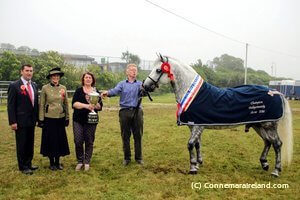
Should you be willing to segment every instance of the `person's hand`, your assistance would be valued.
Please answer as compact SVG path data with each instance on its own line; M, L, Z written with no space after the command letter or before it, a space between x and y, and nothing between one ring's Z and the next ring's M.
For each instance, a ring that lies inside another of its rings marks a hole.
M68 127L69 123L69 119L65 120L65 127Z
M95 109L100 110L101 110L101 106L98 102L95 107Z
M107 97L108 95L108 91L102 91L101 94L101 98Z
M91 111L92 111L96 108L91 104L86 104L86 109L87 109Z
M147 92L148 93L143 87L140 89L140 91L139 95L142 97L147 96Z
M18 126L17 128L17 123L13 123L15 124L11 124L11 129L13 130L17 130Z
M40 121L39 119L37 126L40 128L43 128L44 124L44 121Z

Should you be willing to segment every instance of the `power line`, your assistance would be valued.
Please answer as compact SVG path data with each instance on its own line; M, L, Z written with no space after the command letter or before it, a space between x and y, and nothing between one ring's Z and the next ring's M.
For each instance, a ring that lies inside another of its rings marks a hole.
M260 46L238 40L234 38L227 36L221 33L219 33L215 31L198 24L199 23L194 22L191 20L187 19L187 18L175 13L176 12L170 11L170 10L155 3L151 1L147 0L145 0L146 2L167 12L197 27L212 33L219 36L227 39L244 45L248 45L262 50L271 52L282 55L296 58L300 58L299 56L293 55L278 51L269 49L268 48L260 47Z
M278 54L290 57L297 58L299 59L300 57L295 55L285 53L285 52L278 51L262 47L252 44L250 45L253 46L255 48L260 49L266 51L267 51Z
M245 44L247 43L245 42L243 42L233 38L217 32L200 25L188 19L187 18L177 14L159 5L148 0L144 0L147 2L167 12L179 18L196 26L200 28L210 32L214 34L225 38L238 43Z

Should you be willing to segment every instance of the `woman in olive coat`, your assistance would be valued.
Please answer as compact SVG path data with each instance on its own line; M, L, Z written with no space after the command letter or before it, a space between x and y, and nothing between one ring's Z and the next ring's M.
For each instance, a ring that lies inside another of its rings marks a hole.
M65 127L67 127L69 123L69 114L67 92L66 87L60 84L59 85L60 78L65 74L58 68L54 68L49 71L49 73L47 77L50 81L50 83L43 86L40 94L39 125L42 129L41 154L44 156L49 158L50 162L50 170L62 170L63 168L60 162L60 157L65 156L70 154L68 142Z

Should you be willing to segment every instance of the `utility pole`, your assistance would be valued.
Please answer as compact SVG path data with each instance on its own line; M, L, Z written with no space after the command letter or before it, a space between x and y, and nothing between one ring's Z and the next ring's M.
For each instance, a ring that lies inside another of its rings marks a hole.
M246 53L244 66L245 68L245 74L244 83L246 86L247 82L247 64L248 50L248 43L246 43Z

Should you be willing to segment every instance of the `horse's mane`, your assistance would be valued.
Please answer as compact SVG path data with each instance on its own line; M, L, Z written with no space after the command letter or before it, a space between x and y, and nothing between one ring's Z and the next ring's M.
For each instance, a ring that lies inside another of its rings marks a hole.
M171 62L175 62L176 65L181 66L182 66L188 70L192 71L196 73L197 73L191 66L184 63L183 63L177 59L169 56L163 56L165 60L167 57L170 62L171 59ZM159 58L154 62L154 66L155 65L161 62L161 59Z

